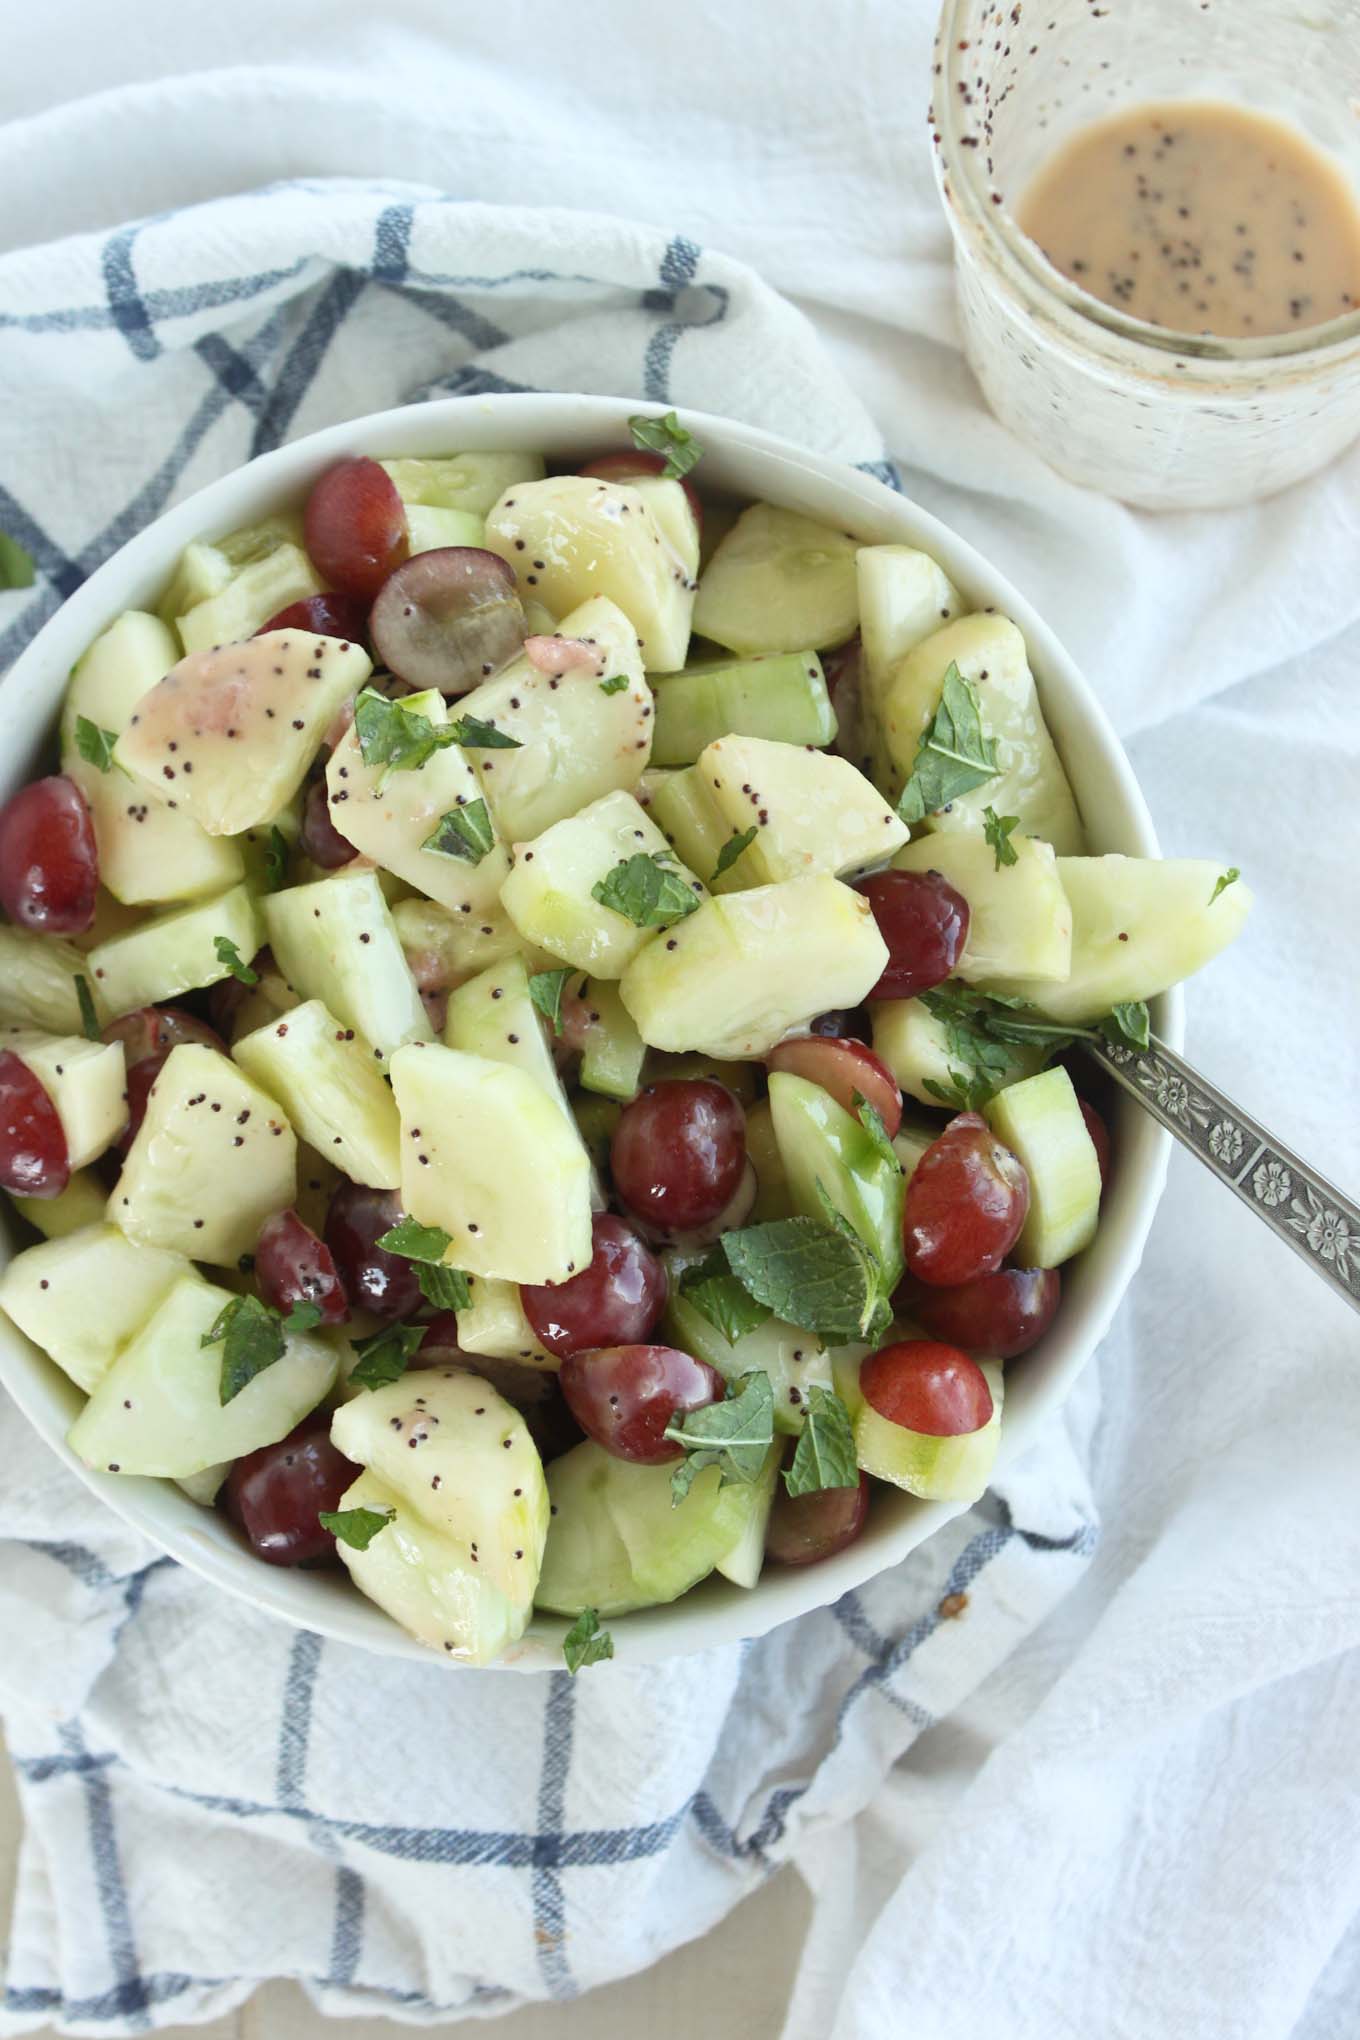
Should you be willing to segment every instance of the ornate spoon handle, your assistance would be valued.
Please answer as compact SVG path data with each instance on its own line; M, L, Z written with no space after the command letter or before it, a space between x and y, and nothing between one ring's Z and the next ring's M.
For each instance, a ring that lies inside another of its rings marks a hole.
M1154 1036L1147 1051L1083 1040L1083 1049L1129 1094L1224 1183L1353 1307L1360 1311L1360 1208Z

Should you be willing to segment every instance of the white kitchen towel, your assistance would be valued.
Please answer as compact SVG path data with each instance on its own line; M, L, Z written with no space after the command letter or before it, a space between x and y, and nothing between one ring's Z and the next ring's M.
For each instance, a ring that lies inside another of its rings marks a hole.
M75 2030L118 2031L221 2012L269 1975L299 1976L324 2006L420 2019L573 1992L636 1968L706 1928L794 1849L867 1804L898 1757L1039 1623L1080 1574L1095 1545L1094 1506L1064 1425L991 1497L894 1573L762 1641L639 1672L620 1666L539 1679L383 1662L256 1616L155 1554L85 1494L6 1406L1 1424L0 1699L27 1823L0 2031L58 2020ZM0 524L33 552L41 578L0 612L0 656L9 656L83 574L176 494L311 425L431 392L595 387L734 412L893 478L877 434L798 314L742 267L676 238L584 216L501 211L399 187L317 183L252 194L0 261L0 364L26 402L0 489Z
M801 308L900 465L908 492L974 542L1023 588L1083 664L1127 739L1167 850L1244 864L1259 901L1247 934L1189 993L1191 1054L1336 1179L1360 1180L1360 1002L1354 932L1360 928L1360 451L1275 500L1218 513L1148 517L1066 484L990 419L957 349L947 235L929 167L924 116L936 0L698 0L668 11L627 0L502 0L492 9L407 0L336 14L333 0L236 0L229 23L208 0L62 1L10 11L0 78L0 242L59 268L58 236L319 173L416 180L460 199L618 214L744 259ZM1143 1270L1099 1357L1103 1410L1087 1462L1103 1522L1099 1549L1075 1589L940 1726L921 1732L862 1815L818 1828L793 1857L815 1889L813 1927L784 2040L1068 2040L1353 2040L1360 1987L1360 1798L1352 1725L1360 1706L1360 1367L1353 1318L1185 1156L1177 1155ZM73 490L119 421L101 417L96 436L45 436L24 469L60 468ZM105 1629L65 1616L51 1568L51 1648L91 1661ZM725 2021L697 1963L668 2034ZM794 1950L752 1947L750 1960L781 2004ZM0 429L7 452L24 427L7 377ZM67 1941L103 1926L73 1901L63 1915ZM744 358L731 409L764 367ZM684 382L689 337L676 347L674 391ZM29 1462L7 1448L7 1482ZM781 418L777 367L764 388Z

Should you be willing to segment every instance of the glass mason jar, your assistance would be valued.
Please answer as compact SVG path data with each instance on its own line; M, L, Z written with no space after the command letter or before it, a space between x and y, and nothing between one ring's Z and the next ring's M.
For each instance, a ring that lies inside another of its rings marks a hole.
M1148 509L1212 507L1263 497L1319 469L1360 435L1360 310L1311 328L1248 341L1175 333L1126 316L1069 282L1020 230L1010 210L1042 163L1078 130L1119 109L1156 101L1224 99L1292 122L1338 161L1360 196L1360 0L1075 0L945 0L935 50L932 127L937 180L955 242L958 298L966 355L996 416L1067 477Z

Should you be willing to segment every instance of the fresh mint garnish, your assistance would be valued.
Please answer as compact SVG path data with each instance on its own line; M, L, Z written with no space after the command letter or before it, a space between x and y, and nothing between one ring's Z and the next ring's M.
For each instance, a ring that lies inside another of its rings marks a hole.
M494 831L486 801L479 798L454 808L442 816L436 828L422 843L423 849L443 855L455 857L474 865L479 864L494 846Z
M259 982L259 973L241 958L237 945L231 939L219 935L213 940L217 958L238 981L247 986L253 986Z
M1010 840L1010 836L1019 823L1020 817L1012 815L999 816L991 806L987 805L983 808L984 831L985 840L993 850L995 860L994 869L998 871L1004 866L1014 866L1018 860L1018 854Z
M677 872L667 869L663 859L669 860L670 852L651 854L637 853L622 861L591 888L593 899L642 928L665 928L695 912L700 903L689 882Z
M356 1363L349 1375L350 1384L370 1389L377 1389L399 1379L405 1372L410 1359L422 1343L425 1327L391 1324L367 1338L355 1342Z
M264 860L266 885L271 893L283 887L286 877L289 848L287 841L277 826L271 826L267 841Z
M673 1507L684 1501L697 1474L712 1464L720 1467L720 1484L753 1484L759 1477L773 1438L773 1393L767 1373L753 1370L729 1386L727 1400L677 1414L663 1436L685 1447L685 1458L675 1467L671 1482Z
M951 1093L933 1079L924 1079L924 1087L943 1103L967 1110L981 1110L1014 1071L1014 1059L984 1024L982 1015L986 1002L956 986L945 986L919 994L927 1011L943 1025Z
M224 1407L258 1375L282 1358L285 1350L285 1338L280 1316L255 1296L237 1296L222 1308L209 1331L200 1338L200 1348L207 1348L220 1343L223 1349L219 1382L219 1401Z
M1239 867L1231 867L1219 876L1211 893L1208 904L1213 905L1223 892L1240 879L1241 874Z
M464 748L495 749L522 748L521 740L499 730L490 722L466 715L457 719L450 727L454 734L452 739Z
M574 1676L582 1667L613 1658L614 1645L611 1633L606 1629L601 1628L597 1611L591 1606L581 1611L565 1635L563 1642L563 1653L568 1671Z
M407 1216L377 1239L376 1246L419 1264L417 1279L423 1295L439 1309L468 1310L471 1300L467 1274L461 1270L443 1265L443 1257L452 1243L452 1237L440 1227L424 1225Z
M617 673L599 681L600 691L609 696L627 688L629 684L628 676L623 673Z
M768 1321L772 1313L769 1306L750 1295L730 1269L723 1247L720 1243L713 1247L703 1260L686 1268L679 1278L679 1294L712 1325L729 1345L734 1345L746 1334Z
M716 883L748 849L758 834L758 825L753 825L743 832L734 832L722 846L715 867L711 883Z
M902 1166L886 1130L886 1126L880 1113L859 1091L853 1091L852 1102L857 1119L868 1135L879 1157L899 1171Z
M805 1418L792 1463L783 1476L789 1494L794 1497L828 1489L857 1487L859 1475L852 1424L846 1405L836 1393L818 1384L811 1384L804 1393Z
M680 479L691 471L703 454L703 448L688 430L680 425L676 412L670 411L659 419L642 415L634 415L627 420L634 443L639 449L665 455L666 463L662 471L662 478Z
M82 973L75 973L74 979L83 1036L90 1041L100 1041L102 1037L92 993L87 979Z
M13 590L31 587L35 580L35 568L33 559L26 549L8 534L0 530L0 590Z
M333 1534L337 1540L359 1551L365 1551L375 1538L395 1517L396 1510L377 1511L362 1506L344 1510L318 1512L318 1520L322 1527Z
M114 750L117 740L117 732L102 729L86 716L77 715L74 728L75 747L82 760L96 767L103 775L114 767Z
M984 734L977 694L972 684L961 676L956 663L951 662L944 676L939 706L919 745L912 771L898 803L898 815L911 826L998 775L996 743Z
M750 1295L776 1315L833 1343L865 1337L882 1316L879 1275L872 1254L851 1228L849 1237L836 1226L803 1216L769 1222L725 1234L721 1243L732 1272Z
M529 993L532 1004L550 1023L554 1036L560 1036L562 1031L561 1007L567 981L576 974L571 967L531 973L528 982Z
M456 1268L439 1265L421 1264L417 1270L417 1279L422 1295L438 1309L460 1311L470 1309L471 1295L468 1274Z
M1145 1052L1150 1047L1150 1018L1146 1002L1117 1003L1099 1024L1100 1030L1111 1043L1128 1047L1138 1052Z
M356 702L354 726L364 764L395 770L419 770L437 751L458 742L449 725L437 726L417 711L407 710L372 687L363 688Z

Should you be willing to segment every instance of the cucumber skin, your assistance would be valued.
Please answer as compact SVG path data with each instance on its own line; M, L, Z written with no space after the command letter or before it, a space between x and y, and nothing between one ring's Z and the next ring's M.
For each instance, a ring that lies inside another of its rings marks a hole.
M1098 1157L1067 1070L1055 1066L1000 1093L983 1110L994 1133L1022 1161L1029 1178L1031 1203L1013 1252L1017 1266L1050 1268L1059 1266L1090 1244L1097 1230L1102 1185Z
M795 1208L806 1216L824 1221L825 1215L815 1187L818 1180L833 1203L880 1259L885 1293L896 1287L905 1269L902 1238L905 1185L901 1165L883 1157L858 1121L818 1086L784 1071L770 1077L769 1094L775 1134Z
M834 742L838 727L817 653L800 651L762 659L706 662L652 680L656 699L652 761L657 767L693 765L710 742L732 735L756 737L801 746L827 747Z

